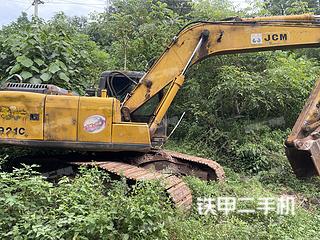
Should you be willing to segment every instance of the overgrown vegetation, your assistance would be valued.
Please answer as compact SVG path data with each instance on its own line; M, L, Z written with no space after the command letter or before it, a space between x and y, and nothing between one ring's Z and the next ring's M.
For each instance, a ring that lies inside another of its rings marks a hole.
M67 18L61 14L55 17L51 22L43 22L39 20L35 20L31 23L23 15L17 22L3 29L0 39L1 43L0 47L1 51L0 62L1 67L0 71L0 75L2 79L9 77L17 73L22 77L24 82L37 83L51 83L65 88L74 90L80 93L85 89L93 85L98 75L102 71L108 67L109 55L100 49L95 42L91 41L87 35L80 33L73 27L67 26Z
M252 197L277 197L289 191L297 196L302 205L296 207L294 216L279 216L274 213L267 215L262 213L250 214L239 214L233 213L227 216L222 214L199 216L196 203L191 213L184 213L172 208L160 185L156 182L141 182L133 188L129 188L124 181L112 181L107 175L94 169L88 170L83 169L79 175L74 179L63 178L55 185L47 181L30 167L25 167L10 173L1 172L0 177L0 185L2 190L0 194L1 216L0 230L2 239L165 239L247 239L248 234L255 239L317 239L320 221L318 207L315 203L314 193L319 189L320 181L315 179L308 182L296 180L294 176L284 168L282 174L286 175L279 180L279 173L272 175L268 172L255 176L245 176L234 173L232 169L226 168L228 179L223 183L207 183L192 177L186 179L193 191L194 199L201 197L208 197L215 198L223 196Z
M11 173L0 171L0 235L2 239L249 239L319 239L320 213L320 179L298 180L293 174L284 153L283 143L309 94L319 73L320 50L314 49L308 50L280 51L214 57L194 66L188 73L187 81L170 111L170 118L186 112L186 116L166 147L191 154L209 157L219 162L226 169L227 179L224 183L206 183L191 177L185 178L193 191L195 200L199 197L278 197L284 195L295 195L297 208L294 216L265 215L261 213L199 216L196 203L191 213L182 213L173 209L158 183L140 183L132 189L123 181L113 181L106 175L94 169L81 171L74 179L64 178L55 184L48 182L35 169L26 166ZM69 18L61 13L49 21L39 20L28 20L24 14L16 22L2 28L0 32L0 78L4 80L16 73L21 75L26 82L54 84L82 93L85 88L97 84L100 72L113 69L145 70L164 49L174 35L184 24L196 20L218 20L232 16L268 15L319 12L319 1L253 1L252 9L237 11L230 0L177 1L129 0L115 0L110 8L103 13L81 18ZM1 162L9 161L13 151L1 150Z
M42 176L30 167L26 167L10 173L1 172L0 177L0 184L1 188L0 199L1 208L0 215L2 220L0 224L1 234L1 239L120 239L129 239L129 237L137 239L155 239L151 236L162 238L168 238L168 232L164 230L164 223L173 215L167 198L157 183L142 182L129 191L128 186L122 181L111 181L108 176L94 169L81 172L75 179L63 178L55 185L44 180Z

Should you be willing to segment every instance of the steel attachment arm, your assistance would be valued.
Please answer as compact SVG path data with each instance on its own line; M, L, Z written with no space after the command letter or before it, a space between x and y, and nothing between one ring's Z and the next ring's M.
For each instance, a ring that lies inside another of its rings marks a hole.
M314 47L320 45L320 25L318 16L306 15L299 15L297 16L269 17L246 19L237 19L237 21L215 22L200 22L189 25L178 34L170 45L142 79L123 104L122 111L128 116L145 104L149 99L168 86L169 87L164 97L158 106L150 123L151 133L154 133L158 125L184 81L184 76L185 72L189 66L210 56L222 54L236 53L255 52L269 50L295 48Z

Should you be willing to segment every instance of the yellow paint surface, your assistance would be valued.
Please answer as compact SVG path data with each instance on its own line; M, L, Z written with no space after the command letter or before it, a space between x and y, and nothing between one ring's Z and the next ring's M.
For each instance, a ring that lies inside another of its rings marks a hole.
M113 114L113 108L114 98L86 97L81 97L79 104L79 113L78 117L79 121L78 128L78 140L85 142L111 142L111 134ZM102 121L105 121L104 125ZM89 131L92 130L92 132Z
M25 139L32 140L43 140L43 111L45 95L32 93L20 92L3 91L0 95L0 138L12 138L21 140ZM40 120L30 120L30 114L38 114Z
M126 123L121 123L119 124L113 124L112 134L112 142L114 143L139 144L150 144L150 139L149 128L147 124Z
M78 96L64 96L48 95L46 99L45 109L44 136L44 140L65 141L77 141L77 125L79 98Z

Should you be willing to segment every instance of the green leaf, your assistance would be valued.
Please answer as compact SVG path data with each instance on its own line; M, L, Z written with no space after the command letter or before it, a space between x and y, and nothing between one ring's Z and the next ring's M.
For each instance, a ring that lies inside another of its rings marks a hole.
M38 58L33 61L36 62L37 65L40 66L44 65L45 62L41 59Z
M59 78L66 81L67 83L70 79L65 73L61 72L60 74L59 72Z
M26 80L33 76L30 72L24 71L20 74L23 79Z
M52 74L53 74L59 71L60 69L60 68L56 63L52 63L51 65L50 63L49 70Z
M10 71L9 74L12 75L20 71L21 70L21 66L18 62L18 64L14 65Z
M59 60L57 60L56 63L60 66L62 70L67 71L67 67L66 67L65 63Z
M30 79L30 83L33 84L40 84L43 82L39 79L34 77Z
M21 63L22 65L28 68L32 66L33 65L33 61L27 57L25 56L20 56L18 57L17 58L17 62Z
M123 234L122 236L122 240L128 240L130 236L127 234Z
M81 50L80 54L83 58L87 58L88 56L87 51L83 50Z
M52 75L48 73L44 73L39 77L45 82L49 81L51 79Z
M36 73L40 73L40 70L37 68L33 66L32 65L31 70L32 70L36 72Z

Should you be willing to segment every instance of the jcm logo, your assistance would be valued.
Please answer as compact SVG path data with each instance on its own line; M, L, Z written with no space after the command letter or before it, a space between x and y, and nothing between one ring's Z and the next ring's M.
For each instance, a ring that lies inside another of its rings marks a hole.
M288 38L287 34L283 33L279 34L269 34L263 39L268 42L271 41L284 41L288 40Z
M288 34L286 33L268 33L264 34L260 33L253 33L255 34L251 34L251 44L258 45L260 45L264 43L268 43L279 42L277 43L283 42L288 40Z

